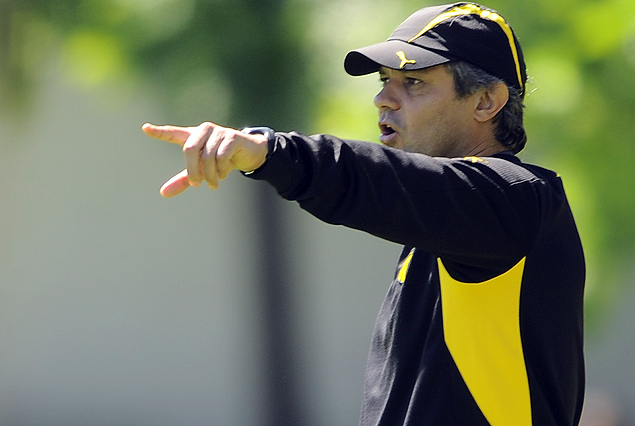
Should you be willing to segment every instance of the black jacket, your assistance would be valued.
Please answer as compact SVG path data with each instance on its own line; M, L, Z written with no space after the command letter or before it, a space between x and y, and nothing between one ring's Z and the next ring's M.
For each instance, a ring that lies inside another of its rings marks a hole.
M411 426L577 426L584 395L583 324L584 259L581 244L560 178L554 172L522 162L509 152L483 158L447 159L409 153L366 142L346 141L324 135L308 137L293 133L277 133L270 140L269 160L250 177L270 182L282 197L297 201L302 208L326 222L358 229L405 246L396 269L395 276L378 316L368 362L360 425Z

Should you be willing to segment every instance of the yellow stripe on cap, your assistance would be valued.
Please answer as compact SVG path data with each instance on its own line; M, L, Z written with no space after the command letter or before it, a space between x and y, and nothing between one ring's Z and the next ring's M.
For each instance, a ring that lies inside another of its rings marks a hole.
M407 42L411 43L432 28L445 21L454 17L475 14L480 16L481 18L490 20L498 24L507 36L515 64L518 81L522 92L524 89L522 78L518 53L514 39L513 33L511 28L504 18L497 13L483 9L475 4L465 4L449 10L439 15L434 19L416 35Z

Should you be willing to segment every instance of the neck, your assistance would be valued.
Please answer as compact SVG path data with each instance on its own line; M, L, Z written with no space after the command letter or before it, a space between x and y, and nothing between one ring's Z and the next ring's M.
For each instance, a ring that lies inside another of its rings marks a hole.
M472 134L471 143L466 148L467 156L482 157L490 156L506 150L508 149L496 139L494 135L494 124L490 122L485 123L481 123L482 125L475 128Z
M507 150L508 149L497 141L493 141L492 143L484 143L472 146L467 155L465 156L485 157L493 155Z

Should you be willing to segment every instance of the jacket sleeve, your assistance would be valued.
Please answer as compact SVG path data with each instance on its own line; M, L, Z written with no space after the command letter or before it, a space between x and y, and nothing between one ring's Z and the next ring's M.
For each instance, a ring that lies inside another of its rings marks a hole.
M500 266L511 265L526 253L538 226L540 181L534 174L517 164L506 159L489 157L485 158L448 159L403 152L374 143L342 140L326 135L305 136L295 133L276 133L270 142L270 152L267 162L249 177L270 182L284 199L296 201L304 209L325 222L361 230L393 242L422 248L438 255L465 264Z

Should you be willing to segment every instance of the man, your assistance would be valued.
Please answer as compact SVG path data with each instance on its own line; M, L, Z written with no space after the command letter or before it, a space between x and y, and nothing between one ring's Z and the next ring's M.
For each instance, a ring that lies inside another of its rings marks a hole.
M378 316L368 361L361 425L508 426L577 426L584 394L583 319L584 258L576 227L559 177L551 171L521 162L515 155L527 141L522 124L522 102L527 77L521 48L510 26L497 12L469 2L424 8L408 17L385 42L349 52L345 60L346 71L354 76L378 72L384 85L374 100L379 112L380 144L341 140L328 135L306 136L295 133L277 133L264 128L239 131L205 123L195 128L143 125L148 135L183 145L187 168L164 185L160 192L166 197L206 182L213 188L235 168L252 178L270 182L280 194L326 222L345 225L404 245L388 294Z

